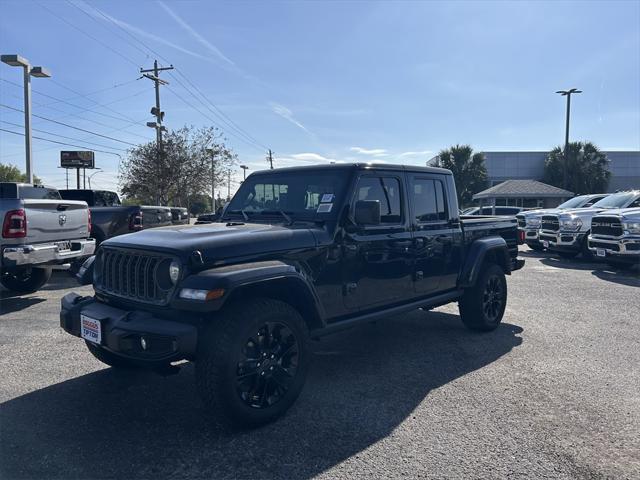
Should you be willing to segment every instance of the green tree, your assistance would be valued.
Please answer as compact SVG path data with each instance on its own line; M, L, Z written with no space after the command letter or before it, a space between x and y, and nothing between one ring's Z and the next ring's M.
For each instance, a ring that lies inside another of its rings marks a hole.
M163 140L163 155L159 157L156 142L151 142L138 146L129 151L127 158L121 164L119 177L123 195L129 198L135 198L147 204L151 204L183 206L189 208L191 201L197 196L211 191L212 169L212 158L216 186L220 186L227 181L224 173L236 163L238 157L225 145L221 131L212 127L198 129L186 126L181 129L167 132Z
M601 152L592 142L572 142L568 144L567 160L567 186L564 185L564 163L563 148L558 146L548 153L545 164L543 181L548 184L569 190L577 194L600 193L606 192L611 174L608 168L608 160L605 153Z
M440 151L436 163L437 166L451 170L453 174L460 206L465 206L471 204L473 195L483 190L487 187L488 179L484 154L478 152L474 153L472 148L468 145L456 145L447 149Z
M19 168L13 165L0 163L0 181L5 182L27 182L26 174L22 173ZM41 180L36 176L34 174L34 184L42 184Z

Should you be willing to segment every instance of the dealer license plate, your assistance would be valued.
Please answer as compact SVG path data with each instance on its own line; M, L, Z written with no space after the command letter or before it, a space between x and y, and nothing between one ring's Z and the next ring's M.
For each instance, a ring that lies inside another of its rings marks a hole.
M544 248L549 248L549 241L545 240L543 240L542 243Z
M81 314L81 337L93 343L97 344L101 344L101 322L85 315Z
M606 250L602 248L597 248L596 251L596 255L599 257L606 257Z

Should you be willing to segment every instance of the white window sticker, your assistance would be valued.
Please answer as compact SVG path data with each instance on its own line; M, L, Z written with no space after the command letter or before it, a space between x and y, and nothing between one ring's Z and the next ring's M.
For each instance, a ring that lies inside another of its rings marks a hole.
M321 201L322 203L331 202L333 201L334 195L330 193L326 193L322 195Z
M333 204L331 203L322 203L318 206L317 211L317 213L327 213L331 212Z

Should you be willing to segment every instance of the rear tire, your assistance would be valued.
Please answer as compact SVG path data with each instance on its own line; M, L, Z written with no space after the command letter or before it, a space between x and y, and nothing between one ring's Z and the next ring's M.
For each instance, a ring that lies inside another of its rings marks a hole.
M469 330L485 332L497 329L503 317L507 301L507 285L505 275L501 267L495 264L485 264L475 285L466 290L459 302L459 308L462 321Z
M9 272L3 272L0 276L0 282L7 289L17 293L31 293L36 291L42 287L50 279L52 272L52 267L29 267Z
M117 356L110 352L104 349L97 345L85 340L86 345L89 351L96 359L105 364L111 367L119 369L130 369L134 366L127 360Z
M196 383L199 394L208 410L224 424L248 427L254 427L273 421L284 414L296 400L303 388L311 358L311 353L308 344L308 329L300 313L285 302L263 298L253 300L232 306L218 318L214 320L201 339L196 360Z

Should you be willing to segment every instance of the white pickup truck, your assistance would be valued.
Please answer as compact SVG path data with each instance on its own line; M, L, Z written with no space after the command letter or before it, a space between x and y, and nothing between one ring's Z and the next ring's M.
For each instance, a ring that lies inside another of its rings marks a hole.
M49 280L53 265L67 263L77 258L92 255L95 250L95 240L90 238L90 215L87 203L80 201L62 200L58 191L54 188L22 183L0 182L0 219L2 219L2 233L0 239L0 283L8 290L19 293L35 292Z

